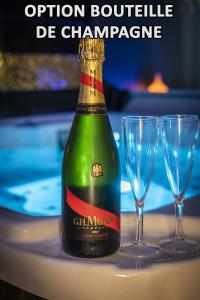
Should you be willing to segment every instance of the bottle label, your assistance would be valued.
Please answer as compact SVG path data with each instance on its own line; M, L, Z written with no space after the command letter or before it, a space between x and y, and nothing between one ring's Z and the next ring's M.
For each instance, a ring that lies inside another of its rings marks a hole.
M120 231L120 219L118 215L114 213L104 209L95 206L81 199L77 196L67 187L66 190L66 203L69 210L68 217L70 219L71 235L73 235L73 238L77 240L84 240L93 239L97 240L108 239L114 232L119 233Z

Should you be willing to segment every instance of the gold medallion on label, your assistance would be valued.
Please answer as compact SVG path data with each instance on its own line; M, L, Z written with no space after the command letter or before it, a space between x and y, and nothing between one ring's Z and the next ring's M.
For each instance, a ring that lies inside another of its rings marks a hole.
M103 168L101 164L97 163L96 163L92 165L92 176L95 177L103 176Z

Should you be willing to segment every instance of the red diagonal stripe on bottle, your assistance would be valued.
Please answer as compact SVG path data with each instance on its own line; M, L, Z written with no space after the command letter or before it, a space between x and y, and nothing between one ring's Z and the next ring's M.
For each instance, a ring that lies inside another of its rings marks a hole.
M110 212L94 206L80 199L71 192L67 186L66 193L66 201L67 203L71 208L73 210L80 215L86 218L91 217L95 217L100 219L109 218L113 218L113 222L111 223L104 224L104 226L111 228L119 232L120 228L120 220L118 216L113 213Z
M88 73L81 72L81 83L90 87L100 92L101 93L103 93L103 86L101 81L87 74Z

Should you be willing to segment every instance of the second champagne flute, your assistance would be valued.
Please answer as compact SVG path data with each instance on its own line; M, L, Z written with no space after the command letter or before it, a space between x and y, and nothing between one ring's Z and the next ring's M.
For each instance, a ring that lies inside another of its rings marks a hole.
M196 252L200 249L200 246L198 242L185 238L183 232L183 204L186 191L191 175L195 152L198 135L198 116L194 115L182 115L166 115L161 118L161 132L165 163L168 178L175 202L176 224L175 234L174 238L163 241L160 244L161 248L167 252L174 254L184 254Z
M157 246L143 241L143 213L144 201L151 181L157 147L159 128L159 118L155 116L129 116L122 118L122 133L124 153L127 172L129 177L133 192L135 201L137 218L136 241L128 245L121 247L121 252L137 257L144 257L153 255L159 251Z

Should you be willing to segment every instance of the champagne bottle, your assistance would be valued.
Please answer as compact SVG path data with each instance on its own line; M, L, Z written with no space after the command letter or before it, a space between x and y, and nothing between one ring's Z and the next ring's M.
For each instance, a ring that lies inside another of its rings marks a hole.
M108 255L116 252L119 247L120 241L120 170L118 153L113 134L106 109L102 81L102 66L104 59L104 41L101 39L91 39L87 38L80 41L79 50L79 56L81 63L81 83L78 103L75 116L64 153L62 170L62 244L65 252L74 256L83 257L98 257Z

